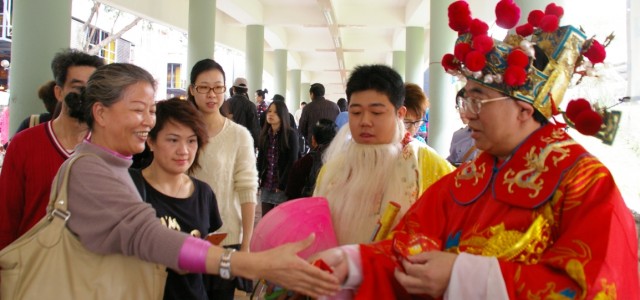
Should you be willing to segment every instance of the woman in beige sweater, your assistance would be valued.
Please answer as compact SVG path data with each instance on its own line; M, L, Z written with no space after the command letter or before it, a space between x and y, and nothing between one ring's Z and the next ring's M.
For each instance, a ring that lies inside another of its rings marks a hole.
M220 108L224 102L225 82L225 76L224 71L218 63L210 59L204 59L195 64L191 72L188 100L195 104L204 117L209 135L209 142L204 148L199 160L201 168L192 173L194 177L207 183L211 186L216 196L220 213L223 223L222 227L215 232L227 233L227 237L223 240L222 245L227 248L233 248L242 252L248 252L254 224L256 197L258 186L258 178L253 140L248 130L244 127L223 116L220 112ZM222 280L218 277L207 277L208 293L211 299L233 299L236 283L228 280Z

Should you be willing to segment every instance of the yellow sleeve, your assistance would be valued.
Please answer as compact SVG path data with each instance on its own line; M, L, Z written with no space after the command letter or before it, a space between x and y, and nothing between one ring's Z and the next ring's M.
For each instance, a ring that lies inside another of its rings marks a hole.
M442 157L434 150L428 147L419 147L418 150L419 178L419 194L421 194L432 184L439 180L439 179L453 171L456 168L450 164L447 160Z

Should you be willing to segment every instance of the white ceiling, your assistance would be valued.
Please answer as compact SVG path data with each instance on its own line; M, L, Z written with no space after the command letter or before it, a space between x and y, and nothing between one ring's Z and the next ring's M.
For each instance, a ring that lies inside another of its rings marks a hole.
M392 64L393 50L405 50L405 27L410 26L421 26L426 28L425 32L428 36L429 20L429 0L217 0L216 31L216 42L244 51L246 47L245 32L246 25L259 24L265 27L265 44L264 69L273 75L273 49L284 49L288 51L287 69L300 69L302 82L319 82L324 84L327 90L326 97L334 101L344 96L345 83L350 71L357 65L377 63ZM187 32L188 6L189 0L100 0L104 3ZM329 15L332 20L330 25L325 14ZM428 53L423 56L428 59Z

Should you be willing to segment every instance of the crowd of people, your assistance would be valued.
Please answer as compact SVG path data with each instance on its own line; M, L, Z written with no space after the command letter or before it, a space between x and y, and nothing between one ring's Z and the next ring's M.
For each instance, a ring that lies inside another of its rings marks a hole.
M640 298L637 235L634 220L607 168L567 134L565 125L553 119L568 83L554 78L573 75L581 49L594 44L569 25L553 31L566 38L562 40L535 31L538 45L529 49L523 39L495 40L456 18L467 15L466 1L455 2L449 8L452 28L459 32L454 58L443 59L444 70L461 78L465 84L453 102L465 126L453 134L449 155L446 159L431 148L417 130L424 124L430 102L419 85L407 83L389 66L377 64L357 66L349 75L344 98L334 102L325 98L325 87L319 82L309 86L310 100L292 114L279 93L267 102L267 89L255 90L253 102L249 97L247 80L239 76L228 89L225 71L217 61L206 58L195 63L190 74L187 99L155 100L156 81L146 70L129 63L105 64L101 58L68 48L52 59L53 80L42 86L39 93L49 112L28 117L8 145L0 174L0 249L7 248L44 217L55 218L48 203L51 189L61 184L53 178L69 167L67 227L87 250L102 255L122 254L168 267L163 299L233 299L237 289L251 291L255 280L264 279L281 287L313 297L379 299L443 298L448 299L583 298ZM263 216L289 200L313 196L326 198L338 246L316 253L308 262L295 254L312 244L314 236L258 253L250 251L258 202ZM392 232L380 234L381 221L391 209L394 217L384 220ZM518 81L513 74L515 67L524 69ZM481 68L466 54L484 61ZM80 157L71 166L69 157ZM326 268L315 267L320 260Z

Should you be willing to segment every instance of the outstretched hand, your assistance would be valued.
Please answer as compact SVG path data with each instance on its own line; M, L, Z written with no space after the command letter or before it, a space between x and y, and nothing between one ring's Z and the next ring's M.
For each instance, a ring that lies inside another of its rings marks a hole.
M335 276L312 265L308 262L298 256L297 253L308 247L314 242L315 235L312 234L304 240L283 245L264 252L254 253L256 258L255 265L257 271L256 278L263 278L287 289L295 291L315 298L325 295L334 295L340 288L338 281Z
M457 254L439 251L428 251L410 257L402 262L405 272L398 269L395 270L395 277L402 286L411 294L426 294L435 298L443 295L449 283L453 267Z

